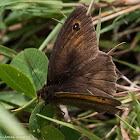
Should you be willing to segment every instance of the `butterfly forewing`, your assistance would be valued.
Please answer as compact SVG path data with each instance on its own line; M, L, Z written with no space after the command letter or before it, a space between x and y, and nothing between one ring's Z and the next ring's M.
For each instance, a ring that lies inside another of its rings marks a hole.
M72 74L79 74L81 73L77 73L77 69L81 69L80 68L83 64L83 62L85 62L90 59L91 59L89 56L95 57L98 53L98 49L97 44L96 35L93 24L91 16L86 14L87 11L85 7L81 6L79 6L73 11L64 24L57 38L54 46L52 52L49 65L48 76L48 86L51 81L52 84L61 82L65 82L64 80ZM78 23L79 27L79 30L74 30L74 26Z

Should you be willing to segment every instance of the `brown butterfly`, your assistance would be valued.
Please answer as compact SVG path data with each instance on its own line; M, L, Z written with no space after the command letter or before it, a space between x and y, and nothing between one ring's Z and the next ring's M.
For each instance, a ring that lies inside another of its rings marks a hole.
M59 104L69 105L78 107L82 109L90 110L94 110L98 112L106 112L112 114L116 113L120 110L116 107L122 104L119 101L113 98L113 94L115 94L116 90L115 83L116 85L116 77L115 66L112 60L111 56L110 56L103 52L98 49L96 34L92 20L91 14L87 14L87 9L83 6L78 6L70 15L67 19L60 31L57 38L52 51L49 63L48 74L47 79L47 83L42 90L38 91L38 95L42 95L46 102L46 103Z

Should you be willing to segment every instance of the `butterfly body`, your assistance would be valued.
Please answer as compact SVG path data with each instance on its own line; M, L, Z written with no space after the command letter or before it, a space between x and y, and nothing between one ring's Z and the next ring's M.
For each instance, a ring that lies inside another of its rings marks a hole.
M99 51L97 43L96 34L92 20L92 18L87 12L86 8L83 6L78 6L70 15L67 19L60 31L57 38L53 48L49 63L47 81L47 85L41 90L38 92L41 93L42 91L43 96L48 103L70 105L78 107L86 110L91 109L100 112L106 112L114 114L119 110L116 106L120 106L121 102L113 98L116 91L116 77L115 66L111 58L112 57L101 51Z

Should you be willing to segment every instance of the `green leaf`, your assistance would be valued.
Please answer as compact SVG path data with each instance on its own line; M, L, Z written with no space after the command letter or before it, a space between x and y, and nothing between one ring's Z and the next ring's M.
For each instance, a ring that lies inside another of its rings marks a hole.
M64 135L66 140L76 140L80 139L81 140L80 137L81 139L81 134L77 131L68 127L64 126L63 125L60 129L60 130L63 134Z
M14 115L12 115L8 112L1 106L0 107L0 128L2 128L8 135L9 136L12 138L10 139L23 140L23 138L27 140L31 140L30 139L29 135L26 129L22 127L18 121L12 116ZM0 137L2 137L3 140L3 137L6 135Z
M32 97L32 98L36 96L35 88L34 87L32 83L29 78L20 71L13 67L7 64L0 64L0 78L10 87L20 93L24 94L26 96Z
M50 121L49 120L45 120L37 116L36 117L36 113L39 113L44 114L50 117L53 117L54 113L54 109L49 105L48 105L44 107L44 101L43 101L38 104L37 105L34 109L30 117L29 124L29 132L31 132L36 138L40 138L41 137L41 133L39 132L41 132L41 128L45 126L46 125L50 124Z
M2 2L1 0L0 6L5 6L17 3L21 0L3 0Z
M41 128L41 138L45 140L65 140L65 137L64 136L59 130L52 126L48 125L47 125ZM72 138L71 140L73 140Z
M39 49L29 48L31 49L26 49L18 54L13 60L12 59L11 65L15 67L21 71L31 79L34 84L36 88L36 90L37 90L41 89L44 84L46 83L47 79L48 64L48 60L45 54L38 50ZM27 61L23 58L26 58L28 62L25 62ZM29 62L30 64L27 63Z
M57 120L44 116L40 114L37 114L37 116L41 117L48 120L52 121L56 123L58 123L65 126L73 129L81 133L86 136L91 140L102 140L97 136L82 128L78 126L67 123Z
M4 46L0 45L0 54L5 56L11 59L13 59L17 54L17 52Z
M3 104L4 107L8 109L12 109L18 106L22 106L28 103L30 100L29 98L23 95L18 93L15 91L7 91L5 92L0 92L0 101L2 101L1 104ZM13 106L14 105L16 106Z
M0 3L0 7L3 6L7 9L17 10L24 9L24 10L29 9L33 9L35 10L38 9L37 10L41 7L42 7L45 9L41 9L44 10L46 9L43 7L47 7L45 8L47 9L51 10L61 9L62 7L62 3L63 5L62 1L56 0L52 1L36 0L24 1L26 0L4 0ZM33 2L35 4L36 8L36 9L35 9L34 8Z

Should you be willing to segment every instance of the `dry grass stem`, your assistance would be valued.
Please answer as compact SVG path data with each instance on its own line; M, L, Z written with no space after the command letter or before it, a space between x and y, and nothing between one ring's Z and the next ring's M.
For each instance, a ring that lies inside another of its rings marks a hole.
M117 127L117 125L115 125L111 130L105 137L106 140L113 132L114 132Z
M121 78L131 85L134 85L134 88L140 89L140 86L137 85L132 82L125 76L116 68L116 72L119 74L120 78ZM126 89L125 88L125 90L126 90Z
M89 14L94 1L95 0L91 0L88 10L86 14L87 16Z
M102 123L97 123L95 124L90 124L87 126L90 130L91 129L98 126L102 126L104 124Z
M136 32L140 31L140 27L138 27L128 30L122 32L118 34L118 37L121 38L122 36L130 34Z
M105 17L102 17L102 14L101 17L103 18L101 18L101 22L104 22L114 18L121 15L128 13L137 9L140 9L140 4L138 5L132 6L128 6L127 9L125 9L116 13L116 12L113 14L109 15ZM96 20L94 21L93 22L95 26L98 22L98 20Z
M124 140L130 140L130 139L127 133L123 127L123 123L124 122L120 121L120 126L122 134ZM131 104L128 108L128 110L125 110L122 115L121 117L124 121L125 120L129 113L132 108L132 106Z
M73 120L73 121L77 121L91 117L92 117L98 114L98 112L95 112L91 114L80 118L74 119Z

